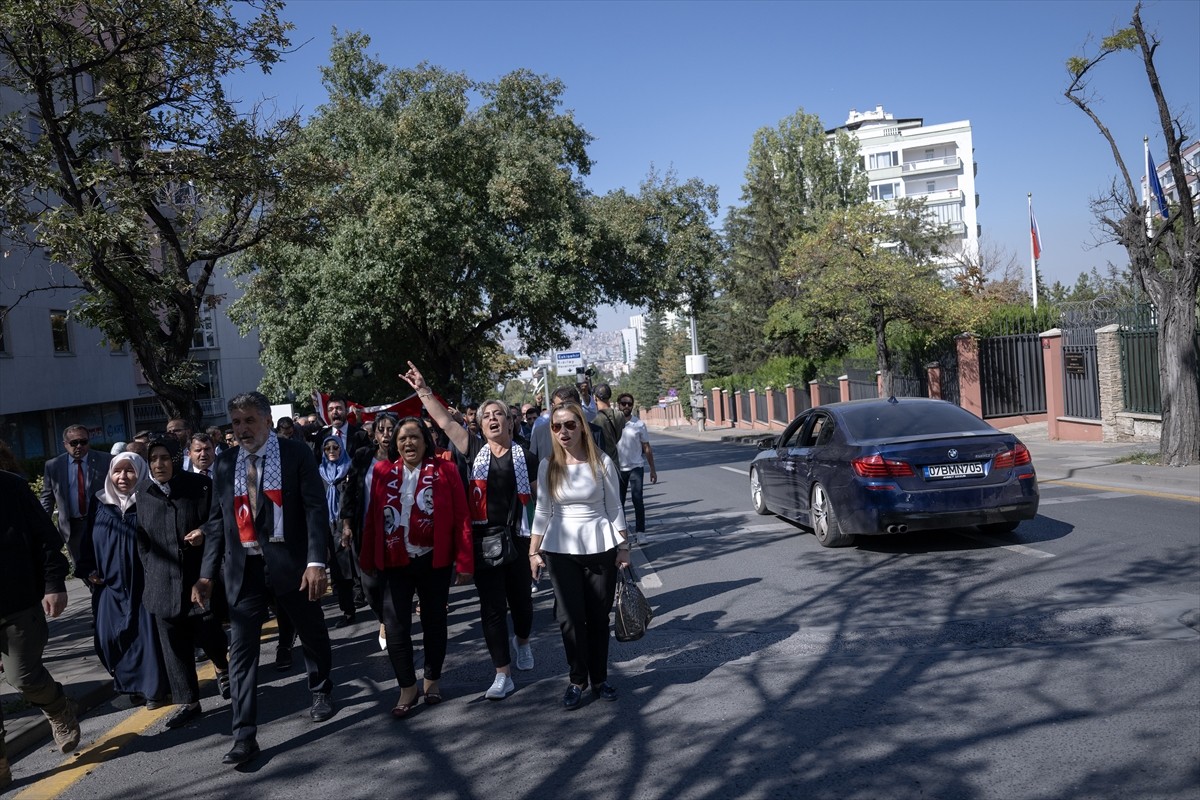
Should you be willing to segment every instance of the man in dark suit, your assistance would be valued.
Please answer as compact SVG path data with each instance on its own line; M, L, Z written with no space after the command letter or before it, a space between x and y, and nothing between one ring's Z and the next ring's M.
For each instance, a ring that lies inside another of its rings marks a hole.
M294 624L305 654L313 702L309 713L315 722L332 717L331 647L320 602L327 588L326 569L330 532L323 485L309 449L300 443L274 436L269 400L259 392L237 394L227 405L239 448L222 454L216 462L213 512L204 527L205 549L200 576L193 589L193 601L206 605L212 590L212 581L223 558L225 587L230 608L231 634L230 665L234 746L223 758L226 764L242 765L256 756L257 672L261 632L272 593Z
M42 507L50 514L57 506L57 525L74 564L78 564L80 543L84 532L89 504L95 493L103 489L112 455L90 451L89 432L85 426L74 424L68 426L63 432L63 447L66 452L45 462L43 486L40 499Z
M195 608L190 599L191 590L200 576L204 537L201 526L210 516L213 483L203 475L177 470L178 444L174 436L167 435L151 441L149 448L149 483L138 492L137 535L138 552L146 574L142 602L155 619L172 696L179 707L166 721L166 728L178 728L200 715L199 688L194 655L196 647L202 648L214 665L219 691L224 698L230 698L226 639L220 622L211 609Z
M361 426L351 424L347 418L347 401L344 397L336 396L327 401L326 412L331 424L320 429L315 439L315 446L314 451L318 465L323 457L322 447L324 440L331 435L337 437L343 448L346 452L353 454L361 447L372 446L371 438Z

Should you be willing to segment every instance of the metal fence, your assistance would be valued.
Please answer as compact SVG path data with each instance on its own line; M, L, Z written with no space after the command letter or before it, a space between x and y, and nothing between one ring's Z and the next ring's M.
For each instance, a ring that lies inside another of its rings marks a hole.
M1133 412L1153 414L1161 414L1161 394L1158 349L1158 332L1154 329L1124 330L1119 331L1120 361L1123 378L1123 391L1124 409Z
M727 407L727 416L732 424L737 424L738 418L736 396L736 390L724 393L725 400Z
M787 393L786 388L782 390L775 390L772 395L772 410L771 420L785 424L791 420L788 412Z
M878 385L877 381L868 381L852 379L848 381L850 400L869 399L878 398L879 394Z
M766 422L769 418L768 405L765 391L760 391L755 393L755 409L754 418L756 422Z
M840 388L838 384L818 383L818 399L821 405L825 405L840 402L841 398Z
M1062 335L1064 396L1064 413L1069 416L1091 419L1100 419L1099 382L1095 329L1106 325L1116 324L1136 330L1145 330L1157 327L1157 314L1152 305L1147 303L1133 304L1103 296L1090 301L1066 304L1061 307L1061 320L1059 324Z
M981 401L984 418L1044 413L1047 409L1043 360L1040 335L1022 334L990 337L978 340Z

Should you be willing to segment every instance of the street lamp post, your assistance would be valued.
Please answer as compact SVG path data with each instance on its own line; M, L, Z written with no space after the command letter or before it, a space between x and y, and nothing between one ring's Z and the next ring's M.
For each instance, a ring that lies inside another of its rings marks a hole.
M700 376L707 372L707 355L699 353L698 343L697 324L694 307L690 311L690 331L692 355L685 357L685 370L690 377L691 402L693 417L696 422L698 432L703 433L705 429L705 409Z

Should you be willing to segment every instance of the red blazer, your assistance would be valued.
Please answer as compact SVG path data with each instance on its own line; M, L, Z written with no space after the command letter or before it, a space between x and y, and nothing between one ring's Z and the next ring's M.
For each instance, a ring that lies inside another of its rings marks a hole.
M474 573L472 533L464 486L455 464L441 459L433 458L425 461L422 466L433 463L433 509L434 539L432 555L434 568L440 568L455 564L458 573ZM383 518L386 499L386 485L397 464L381 460L373 468L370 505L363 529L359 563L364 570L377 571L392 566L405 566L409 560L406 548L401 543L389 559L385 548Z

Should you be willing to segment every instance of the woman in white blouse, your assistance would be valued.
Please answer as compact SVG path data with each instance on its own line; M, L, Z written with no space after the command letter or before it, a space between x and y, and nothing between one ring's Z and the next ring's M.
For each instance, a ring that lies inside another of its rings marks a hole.
M617 469L610 459L596 447L581 407L573 402L556 407L551 416L552 452L539 469L537 500L532 530L530 564L534 579L548 563L556 600L557 613L570 672L570 682L562 701L568 711L580 706L584 689L591 685L593 696L611 701L617 699L617 691L608 681L609 614L612 608L619 569L628 566L630 560L626 524L620 502Z

